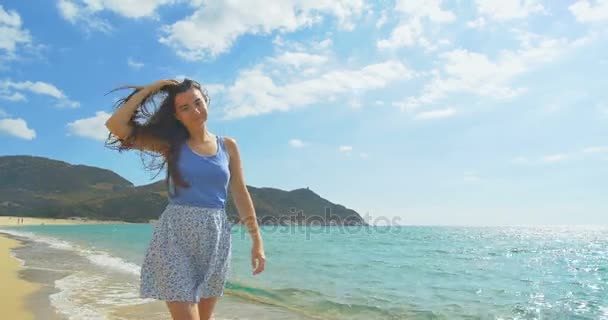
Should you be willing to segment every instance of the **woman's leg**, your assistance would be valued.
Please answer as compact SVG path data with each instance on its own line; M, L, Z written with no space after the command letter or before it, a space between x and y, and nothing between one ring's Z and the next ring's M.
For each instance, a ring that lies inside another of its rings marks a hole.
M213 311L218 298L216 297L211 297L209 298L201 298L198 304L198 309L199 319L202 320L211 320L212 318Z
M185 302L166 302L173 320L199 320L199 317L197 305L195 303Z

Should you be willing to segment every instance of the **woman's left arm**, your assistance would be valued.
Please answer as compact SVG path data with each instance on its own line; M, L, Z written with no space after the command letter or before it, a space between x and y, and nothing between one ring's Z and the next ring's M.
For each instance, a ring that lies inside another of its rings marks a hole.
M252 250L251 263L254 275L261 273L264 269L265 263L265 257L262 239L257 221L254 205L246 185L243 172L239 149L236 140L225 136L224 141L227 148L230 160L229 163L230 174L231 176L229 185L233 200L238 212L241 221L247 228L252 240Z

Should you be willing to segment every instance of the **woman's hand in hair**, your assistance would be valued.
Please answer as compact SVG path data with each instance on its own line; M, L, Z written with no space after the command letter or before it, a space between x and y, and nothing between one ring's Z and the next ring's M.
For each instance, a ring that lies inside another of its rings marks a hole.
M162 89L163 87L171 85L178 85L179 81L172 79L164 79L153 83L147 86L146 89L150 94L152 94L156 93Z

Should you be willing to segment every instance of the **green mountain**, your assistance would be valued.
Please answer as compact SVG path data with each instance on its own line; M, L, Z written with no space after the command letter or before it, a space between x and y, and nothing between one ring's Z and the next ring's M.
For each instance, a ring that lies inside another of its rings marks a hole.
M29 156L1 156L0 161L0 215L15 215L62 218L78 216L91 219L108 220L119 220L131 222L146 222L158 218L167 204L167 196L164 180L142 186L136 186L112 171L84 165L74 165L64 162L41 157ZM362 225L366 224L357 212L324 199L306 187L289 191L272 188L259 188L248 186L254 205L259 223L267 225L281 224ZM236 223L239 219L238 213L229 194L226 210L230 220Z

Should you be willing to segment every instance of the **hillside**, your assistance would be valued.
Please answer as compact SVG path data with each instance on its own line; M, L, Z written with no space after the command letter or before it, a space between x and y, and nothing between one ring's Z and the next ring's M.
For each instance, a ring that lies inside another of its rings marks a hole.
M0 215L16 215L63 218L75 216L104 220L120 220L132 222L146 222L152 219L157 219L167 203L164 180L142 186L136 186L112 171L95 167L71 164L47 158L31 156L1 156L0 161ZM324 224L355 225L366 224L358 213L341 205L332 203L307 188L298 189L287 191L274 188L259 188L248 186L260 224ZM230 196L226 209L229 217L234 222L238 222L238 214Z

